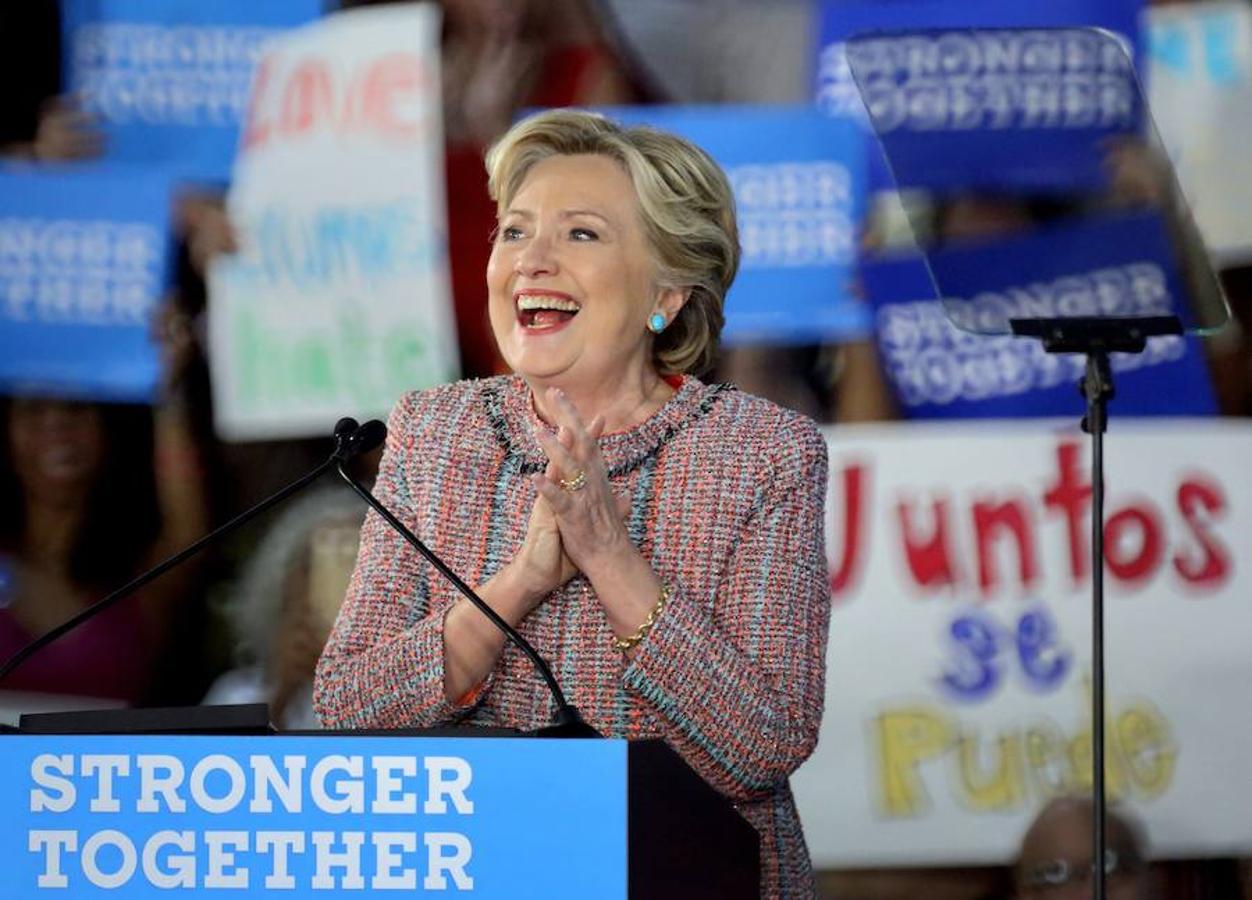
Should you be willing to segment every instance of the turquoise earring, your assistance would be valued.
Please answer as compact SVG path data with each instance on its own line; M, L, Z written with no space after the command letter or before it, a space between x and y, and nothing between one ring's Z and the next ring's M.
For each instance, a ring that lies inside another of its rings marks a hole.
M667 321L663 315L659 313L654 313L649 317L648 324L648 328L655 334L659 334L663 332L667 325Z

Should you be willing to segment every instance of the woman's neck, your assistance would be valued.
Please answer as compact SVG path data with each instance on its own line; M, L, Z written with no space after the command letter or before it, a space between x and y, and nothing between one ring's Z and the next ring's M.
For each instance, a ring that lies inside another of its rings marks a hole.
M50 569L61 569L67 567L74 543L84 519L84 510L78 506L53 506L42 504L32 504L27 509L23 541L23 555L28 563Z
M596 416L603 416L605 421L604 434L626 431L644 422L663 406L674 393L674 389L651 368L637 375L620 380L613 384L567 384L538 381L529 382L535 410L541 420L549 424L556 423L545 394L548 387L559 387L576 408L585 426Z

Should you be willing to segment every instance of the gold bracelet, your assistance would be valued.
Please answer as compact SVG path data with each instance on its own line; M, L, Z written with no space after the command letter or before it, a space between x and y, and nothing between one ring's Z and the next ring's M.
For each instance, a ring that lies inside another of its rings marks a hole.
M666 585L662 584L658 600L636 632L623 638L613 637L611 641L613 647L623 652L629 651L645 638L654 625L657 618L670 598L670 590Z

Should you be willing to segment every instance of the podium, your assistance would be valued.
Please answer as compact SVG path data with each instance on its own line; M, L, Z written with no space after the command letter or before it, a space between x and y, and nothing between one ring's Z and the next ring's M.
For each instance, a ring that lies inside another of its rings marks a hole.
M25 717L21 732L0 738L0 802L8 813L0 822L0 853L5 870L0 896L30 898L51 894L76 897L260 896L319 897L336 894L562 898L756 898L759 894L759 841L756 831L663 742L526 737L504 730L264 734L264 706L225 713L186 710L180 728L169 728L172 711L138 710Z

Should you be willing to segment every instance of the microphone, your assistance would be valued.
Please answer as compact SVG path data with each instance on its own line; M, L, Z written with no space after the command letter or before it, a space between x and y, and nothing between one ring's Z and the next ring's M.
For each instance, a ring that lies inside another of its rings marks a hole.
M352 427L351 433L345 436L342 447L343 452L337 454L337 458L345 460L371 451L382 445L387 435L387 430L385 424L378 420L371 420L360 426L353 419L342 419L339 424L351 423Z
M507 639L525 654L544 681L556 704L552 725L538 730L536 735L546 737L602 737L599 733L584 721L576 707L568 703L549 666L529 642L490 607L487 603L401 522L367 489L344 469L344 460L337 460L336 465L338 473L372 508L505 635ZM364 453L375 448L385 440L387 430L385 424L378 420L371 420L362 425L347 440L345 446L354 453Z
M189 558L220 537L229 533L258 515L306 487L331 469L343 464L370 448L364 446L361 440L353 441L361 430L356 420L342 417L336 424L333 433L334 451L327 460L308 473L204 536L184 549L169 557L20 649L0 667L0 682L32 655Z
M350 417L345 417L338 420L333 431L333 435L336 451L340 449L341 445L359 429L359 423L354 419Z

